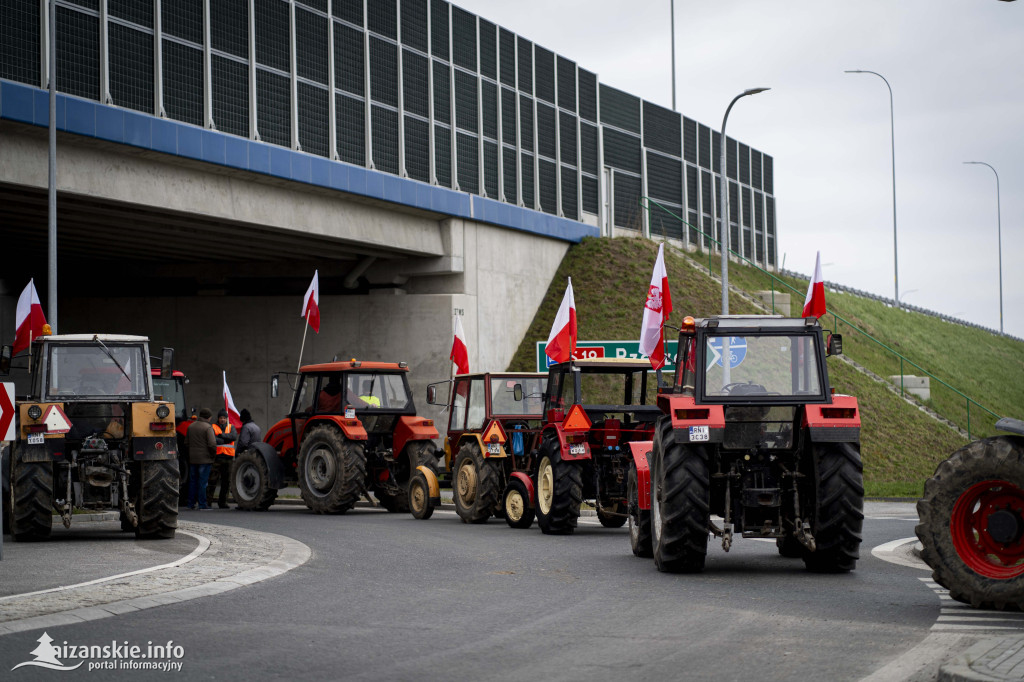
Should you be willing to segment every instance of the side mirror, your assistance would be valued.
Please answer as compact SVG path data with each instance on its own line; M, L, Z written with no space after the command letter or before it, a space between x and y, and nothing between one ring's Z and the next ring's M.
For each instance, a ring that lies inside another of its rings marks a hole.
M271 398L277 398L279 394L279 375L275 374L271 376Z
M827 341L826 356L843 355L842 338L841 334L829 334Z
M430 384L427 388L426 399L428 404L436 405L436 386Z
M0 375L7 376L10 372L12 353L12 345L3 345L0 349Z
M166 347L162 349L161 371L160 376L163 379L169 379L173 377L174 353L174 349L172 348Z
M514 401L519 402L523 400L523 389L521 384L517 383L514 387L513 392Z

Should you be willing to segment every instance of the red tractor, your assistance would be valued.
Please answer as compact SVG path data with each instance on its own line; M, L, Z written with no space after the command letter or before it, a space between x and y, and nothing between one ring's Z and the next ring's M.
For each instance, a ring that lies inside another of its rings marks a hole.
M920 522L915 532L922 543L922 558L933 570L933 580L948 589L952 598L979 608L1024 610L1024 422L1004 417L996 423L997 429L1013 434L986 438L964 446L938 465L934 476L925 482L924 497L917 506Z
M704 569L709 534L721 537L723 549L729 551L735 532L746 538L774 538L782 556L802 558L808 569L821 572L853 571L859 555L863 517L862 465L860 455L860 414L855 397L832 394L825 358L841 352L841 339L837 334L824 341L822 329L814 318L788 319L772 316L724 316L704 319L685 318L680 333L674 384L657 398L660 411L652 443L634 446L629 495L630 539L636 556L653 557L659 571L698 572Z
M291 412L268 430L264 440L235 455L231 471L231 492L240 510L266 510L274 501L279 490L296 481L306 506L318 513L341 514L352 508L361 496L372 491L382 507L392 512L412 510L420 518L428 518L440 498L436 476L437 454L434 440L439 436L431 420L417 416L407 380L407 363L363 362L354 360L305 366L290 376L296 380ZM278 396L279 375L273 375L272 396Z
M539 527L546 534L571 534L575 529L583 500L592 500L602 526L619 528L627 522L627 483L633 443L651 440L660 412L654 402L657 386L648 360L642 359L584 359L551 365L545 395L545 422L535 447L536 469L532 471L537 486L535 504Z
M513 528L529 528L533 521L534 512L530 502L533 498L534 485L528 473L532 463L529 446L541 427L544 390L547 375L524 373L482 373L457 376L454 380L428 386L427 399L430 404L448 404L449 420L445 446L445 461L450 477L456 511L464 523L484 523L492 516L501 517ZM437 386L445 386L450 392L448 403L437 403Z

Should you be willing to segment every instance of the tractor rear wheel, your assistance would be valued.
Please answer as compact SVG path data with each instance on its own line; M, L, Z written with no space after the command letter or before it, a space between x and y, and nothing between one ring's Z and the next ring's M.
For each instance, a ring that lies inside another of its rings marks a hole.
M616 502L609 507L603 505L597 508L597 517L603 527L608 528L619 528L626 524L627 520L624 507L621 503Z
M298 457L298 472L301 497L309 509L320 514L342 514L354 507L364 489L366 474L366 460L362 445L345 439L339 430L331 426L313 427L303 440Z
M1002 610L1024 610L1024 490L1020 487L1024 478L1024 437L998 436L974 442L960 449L939 465L933 477L926 481L923 499L917 505L920 522L915 531L922 544L922 558L933 570L933 580L949 590L952 598L979 608L992 608Z
M414 518L424 520L429 519L433 514L435 506L431 499L429 485L426 476L420 471L416 471L409 482L408 506Z
M28 541L43 540L50 537L52 528L53 486L53 465L49 462L18 462L17 451L11 451L10 493L11 505L9 509L10 527L13 539L17 541Z
M576 464L555 458L559 442L546 435L542 447L542 458L538 469L537 486L537 521L543 533L551 535L568 535L574 533L580 513L583 487L581 468Z
M651 526L651 510L640 510L639 505L639 497L638 476L635 464L631 464L627 480L627 494L628 498L627 509L631 548L634 555L643 558L648 558L652 557Z
M178 488L179 476L177 459L139 462L132 468L133 476L137 472L139 476L139 485L134 508L138 518L138 524L135 528L136 539L173 539L177 527L178 505Z
M830 443L814 446L815 495L810 499L815 500L813 521L811 525L816 547L815 552L804 552L802 556L807 569L815 572L830 573L854 571L858 559L863 521L863 503L864 493L862 477L863 468L858 445L854 443Z
M253 449L248 449L236 455L232 464L230 476L231 482L231 494L236 503L238 509L248 511L265 511L273 504L277 496L277 490L270 486L270 478L268 466L261 453Z
M526 486L521 480L513 478L504 492L502 507L507 525L512 528L521 529L529 528L533 523L535 516L535 511L530 504L529 493Z
M484 458L477 443L471 440L461 447L456 458L452 482L453 498L457 513L464 523L483 523L487 521L497 503L501 491L499 471L495 465Z
M653 456L657 471L651 476L652 539L654 560L659 571L678 573L695 573L703 570L706 559L710 517L710 482L707 450L702 446L677 443L670 419L662 417L657 424L653 446Z

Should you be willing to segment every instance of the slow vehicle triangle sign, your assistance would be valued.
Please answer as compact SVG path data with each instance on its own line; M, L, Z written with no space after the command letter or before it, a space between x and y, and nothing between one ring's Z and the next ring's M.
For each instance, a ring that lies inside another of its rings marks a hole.
M61 407L58 405L50 405L43 417L43 422L47 427L47 433L66 433L70 431L71 427L71 423Z

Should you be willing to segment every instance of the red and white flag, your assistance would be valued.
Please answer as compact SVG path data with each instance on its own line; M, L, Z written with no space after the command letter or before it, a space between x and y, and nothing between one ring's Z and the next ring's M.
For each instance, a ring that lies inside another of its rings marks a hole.
M570 277L568 281L568 285L548 338L545 350L546 355L554 362L559 363L571 360L575 351L577 339L577 326L576 311L572 286Z
M465 374L469 373L468 347L466 341L466 336L461 321L461 316L455 315L454 335L453 342L450 354L451 361L456 365L456 370L458 374Z
M663 244L660 244L650 284L643 314L642 328L639 345L640 352L649 356L653 369L658 369L665 365L664 339L664 330L663 326L672 312L672 306L668 280L663 255Z
M224 407L228 414L230 423L237 429L241 428L242 424L239 412L235 406L231 394L226 378L226 370L223 373L223 391Z
M819 318L826 314L826 307L824 285L820 260L820 251L817 253L814 274L809 284L802 313L803 317L812 317Z
M11 354L16 354L29 348L32 339L41 335L46 321L34 284L34 280L30 278L30 281L19 297L16 310L16 335Z
M319 296L318 283L318 269L315 273L311 283L305 294L303 304L301 316L306 319L308 324L318 333L320 325Z

